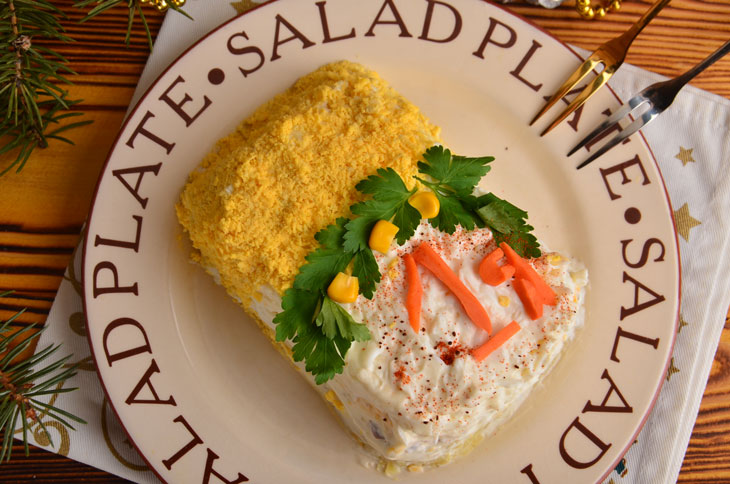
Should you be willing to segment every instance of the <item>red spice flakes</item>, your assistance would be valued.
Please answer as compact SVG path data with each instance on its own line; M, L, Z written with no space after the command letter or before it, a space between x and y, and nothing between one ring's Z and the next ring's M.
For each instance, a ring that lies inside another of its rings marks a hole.
M406 384L410 384L411 378L405 371L405 366L401 366L394 374L394 376L398 382L399 381L402 385Z
M466 354L465 348L458 343L452 342L451 341L447 342L440 341L437 345L436 349L440 350L440 357L445 364L448 365L452 365L455 359L463 354Z

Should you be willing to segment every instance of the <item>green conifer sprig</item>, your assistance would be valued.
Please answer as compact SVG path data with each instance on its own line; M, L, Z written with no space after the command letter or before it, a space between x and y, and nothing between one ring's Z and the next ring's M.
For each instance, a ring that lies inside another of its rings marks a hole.
M80 0L73 5L78 8L86 8L94 4L94 6L80 22L84 22L114 7L125 4L129 10L128 14L127 29L125 40L125 45L130 43L132 29L135 17L138 14L146 33L150 50L153 50L153 41L151 32L147 23L143 7L145 5L160 4L160 0L156 1L150 0ZM183 10L174 2L165 0L163 9L170 8L184 15L192 21L192 17Z
M64 18L63 12L45 0L7 0L0 5L0 41L4 47L0 56L0 109L5 109L0 118L0 156L10 152L15 153L14 160L4 167L0 166L0 176L13 169L20 172L36 147L46 148L51 139L73 143L62 135L65 131L91 122L71 120L83 113L69 110L81 101L69 99L68 91L62 87L71 83L65 76L74 74L63 57L54 51L36 43L35 39L40 38L65 42L72 41L64 32L58 18Z
M27 326L15 332L11 330L11 323L25 311L21 310L0 325L0 432L2 439L0 446L0 462L10 460L13 441L14 430L20 422L22 426L22 437L26 456L29 452L28 434L32 426L38 425L53 446L50 434L46 428L43 419L52 419L73 430L71 422L86 423L82 420L70 413L42 400L46 396L70 392L77 388L61 388L62 384L77 373L77 365L67 365L69 356L59 358L52 361L60 346L52 345L37 351L29 358L16 361L39 338L44 328L34 332L34 325ZM11 292L2 292L0 297L6 297Z

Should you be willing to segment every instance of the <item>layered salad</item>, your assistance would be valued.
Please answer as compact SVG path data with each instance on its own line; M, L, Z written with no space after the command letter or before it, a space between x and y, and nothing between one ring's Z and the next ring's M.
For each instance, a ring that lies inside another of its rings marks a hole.
M344 60L319 68L261 107L218 144L191 175L177 206L178 217L194 246L192 257L253 317L283 355L313 384L352 434L373 457L374 466L392 476L404 470L418 472L464 455L507 420L549 371L582 324L587 270L568 255L545 250L531 232L525 211L479 187L494 158L456 156L445 146L436 127L374 72Z

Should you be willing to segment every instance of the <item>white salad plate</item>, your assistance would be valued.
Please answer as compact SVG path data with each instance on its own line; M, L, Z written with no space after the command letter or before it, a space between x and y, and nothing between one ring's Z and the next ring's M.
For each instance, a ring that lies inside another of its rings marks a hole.
M84 298L90 344L107 396L135 447L162 481L170 483L230 482L363 483L393 482L361 464L368 455L343 428L316 392L276 351L251 320L201 268L189 262L187 239L178 225L173 207L188 176L212 146L262 103L291 85L297 78L326 63L347 58L373 69L442 128L442 139L458 155L496 157L482 186L528 211L536 235L549 247L581 260L590 271L585 323L556 365L510 421L467 456L438 469L399 476L406 483L587 483L600 481L613 469L635 438L653 406L666 373L676 332L680 283L677 241L667 194L653 155L642 136L635 136L583 170L574 169L588 153L587 149L568 159L566 151L620 102L606 89L547 136L538 136L558 107L531 128L527 123L580 59L552 36L501 8L480 0L279 0L265 4L220 26L191 47L161 75L125 121L99 180L84 246Z

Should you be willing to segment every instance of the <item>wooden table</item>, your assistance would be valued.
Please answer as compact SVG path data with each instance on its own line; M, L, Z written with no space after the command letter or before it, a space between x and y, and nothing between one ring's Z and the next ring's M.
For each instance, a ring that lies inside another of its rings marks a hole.
M129 48L123 45L127 9L115 9L83 25L77 24L83 13L72 7L73 0L54 0L69 17L63 24L76 43L52 46L68 58L77 75L72 78L71 97L85 99L81 108L94 123L71 133L75 146L57 143L35 153L22 173L11 173L0 179L0 289L16 289L15 297L0 300L0 320L27 306L28 310L19 320L20 325L45 320L88 211L95 182L124 114L148 55L148 49L141 27L137 24ZM640 35L628 56L627 62L669 76L681 73L730 38L730 4L725 0L674 0ZM683 483L730 483L730 322L727 320L679 479ZM530 19L565 42L590 49L624 31L652 3L646 0L625 0L622 9L599 21L581 20L573 9L573 0L568 0L561 8L550 10L524 5L510 5L510 9ZM113 483L126 481L54 454L36 449L26 459L21 446L16 445L11 462L0 464L0 482ZM730 99L730 60L729 56L698 77L692 84ZM149 20L153 34L159 30L162 17L151 12ZM0 168L6 165L7 158L0 158Z

